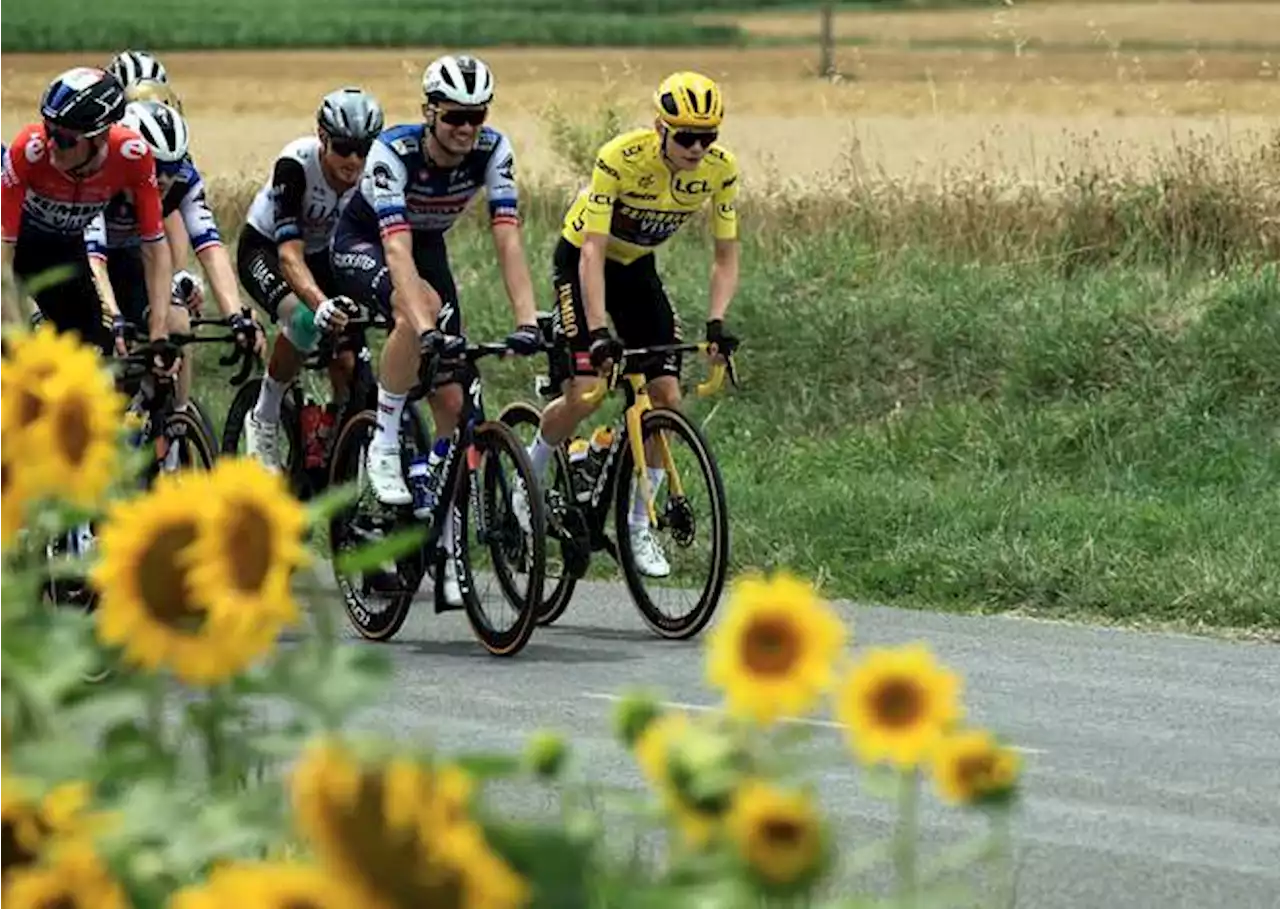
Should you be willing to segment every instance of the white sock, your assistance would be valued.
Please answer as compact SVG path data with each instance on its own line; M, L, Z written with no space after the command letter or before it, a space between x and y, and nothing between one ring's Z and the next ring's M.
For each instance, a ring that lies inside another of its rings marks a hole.
M441 534L441 543L442 547L447 554L451 556L456 555L455 547L454 508L451 507L447 509Z
M545 477L546 469L554 453L554 448L546 443L540 430L527 450L535 476L541 479Z
M379 384L377 398L377 428L370 447L384 450L398 450L400 441L400 423L408 394L391 394Z
M642 496L638 481L634 484L633 503L628 523L632 530L648 526L649 521L648 512L648 504ZM666 474L665 469L649 467L647 473L650 493L654 498L655 502L662 482Z
M274 379L269 375L265 375L261 383L259 396L254 409L254 416L257 421L274 424L279 422L282 400L285 388L285 384Z

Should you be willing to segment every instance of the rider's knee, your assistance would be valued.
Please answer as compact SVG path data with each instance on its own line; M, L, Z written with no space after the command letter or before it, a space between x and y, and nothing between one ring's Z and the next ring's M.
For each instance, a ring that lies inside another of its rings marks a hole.
M191 315L189 311L185 306L171 305L168 310L168 314L166 322L168 331L176 333L189 333L191 329Z
M652 380L649 384L649 394L654 406L673 409L677 407L681 400L680 388L676 377L668 375L663 375Z
M597 389L604 380L593 376L575 376L567 382L564 397L566 404L579 419L595 412L601 404L603 399L592 401L586 399L587 393Z
M450 414L457 415L461 413L464 401L464 394L462 384L455 382L451 382L434 389L430 394L429 398L432 408Z

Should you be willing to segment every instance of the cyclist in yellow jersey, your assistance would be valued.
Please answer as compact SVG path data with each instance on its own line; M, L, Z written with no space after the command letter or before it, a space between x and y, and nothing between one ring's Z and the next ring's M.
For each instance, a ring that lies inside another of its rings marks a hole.
M551 375L564 393L545 409L538 434L528 450L536 473L542 478L553 452L596 407L583 401L581 395L594 384L593 376L621 356L622 347L668 344L682 341L679 319L666 294L655 264L654 252L710 201L715 250L711 272L706 338L722 354L731 353L738 341L724 331L724 317L739 282L738 227L735 206L740 177L735 157L716 141L723 116L723 96L715 81L693 71L669 75L654 93L655 125L619 135L599 149L589 186L577 197L566 214L561 237L554 252L553 278L558 302L553 314L553 328L559 347ZM638 570L658 578L669 574L670 568L649 527L645 502L639 496L629 521ZM678 407L681 356L671 354L646 374L654 406ZM655 491L666 472L650 465L650 481ZM607 325L606 313L617 332L616 339Z

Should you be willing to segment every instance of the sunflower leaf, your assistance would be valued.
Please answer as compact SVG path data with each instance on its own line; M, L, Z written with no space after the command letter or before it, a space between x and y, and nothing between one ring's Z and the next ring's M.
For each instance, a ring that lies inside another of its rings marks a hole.
M330 487L318 496L310 500L307 507L307 518L309 526L316 527L321 525L342 509L356 502L360 495L360 486L358 482L353 481L334 487Z
M342 574L355 574L377 568L385 563L394 561L412 552L420 546L427 534L427 528L422 525L415 525L397 530L376 542L342 554L335 561L335 569Z
M481 780L492 779L512 778L521 774L523 766L520 756L495 753L480 752L468 754L460 754L451 758L451 762L456 764L473 776Z

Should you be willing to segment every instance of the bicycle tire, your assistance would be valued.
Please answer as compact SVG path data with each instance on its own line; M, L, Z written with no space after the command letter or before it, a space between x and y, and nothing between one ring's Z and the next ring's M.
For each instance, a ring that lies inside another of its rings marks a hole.
M164 432L171 437L180 436L186 439L188 446L194 449L194 453L199 462L200 469L211 470L217 457L213 440L207 436L203 422L198 416L186 411L176 411L169 414L166 420ZM148 482L153 481L162 470L159 461L153 461L148 473ZM182 427L180 431L173 433L172 428L178 426ZM197 466L193 460L191 467Z
M495 463L484 456L487 451L504 450L515 463L517 473L525 488L531 527L530 536L534 542L530 559L528 595L521 598L511 598L507 585L500 583L505 599L518 611L519 619L509 631L499 633L489 625L471 579L472 575L468 529L470 506L470 482L482 482L482 505L486 514L496 513L491 497L493 485L469 470L462 475L467 480L457 484L454 503L459 519L457 538L458 542L459 578L467 618L477 639L494 656L511 657L523 650L531 638L536 624L545 570L546 546L545 504L540 496L527 494L529 490L539 489L528 454L509 426L497 421L487 421L475 427L473 444L479 452L478 462L485 465Z
M694 452L711 497L711 537L713 549L712 565L696 606L686 617L673 619L659 612L645 589L643 578L638 571L630 543L628 520L630 508L631 477L634 469L630 444L622 445L615 488L614 512L618 554L627 586L644 621L656 635L671 640L685 640L697 635L713 616L725 583L729 558L729 539L726 498L718 466L701 431L681 412L666 408L656 408L645 412L640 429L646 439L654 432L666 430L681 436Z
M389 599L389 606L379 614L367 611L350 581L338 572L336 561L337 552L335 541L340 544L346 537L344 525L356 508L350 505L332 515L329 522L329 545L332 568L349 621L360 636L368 640L383 642L391 640L401 629L411 610L412 603L427 569L426 553L420 548L396 561L402 583L399 593ZM340 485L357 477L363 457L364 445L376 428L377 418L374 411L365 410L356 413L341 426L330 461L330 486ZM417 442L425 448L427 444L420 417L412 421Z
M213 443L215 458L220 455L220 451L216 445L219 435L213 422L209 415L207 410L201 405L196 397L192 395L189 400L190 409L195 412L204 427L206 438Z
M551 626L565 614L579 579L566 569L551 592L543 598L540 604L536 621L539 626ZM553 472L553 481L568 508L577 508L569 482L570 466L565 446L556 446L554 456L556 466ZM540 426L541 413L536 406L525 402L514 402L503 409L498 418L501 422L513 428L522 424ZM549 533L554 533L552 515L547 513L547 528ZM573 544L560 539L561 549ZM569 560L564 558L564 564L568 565Z

